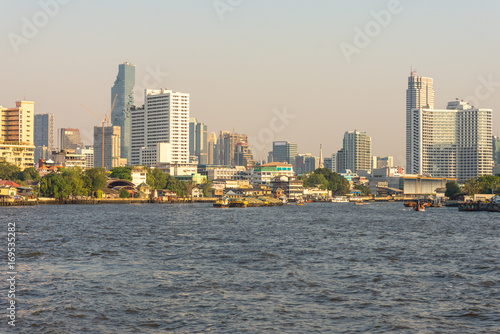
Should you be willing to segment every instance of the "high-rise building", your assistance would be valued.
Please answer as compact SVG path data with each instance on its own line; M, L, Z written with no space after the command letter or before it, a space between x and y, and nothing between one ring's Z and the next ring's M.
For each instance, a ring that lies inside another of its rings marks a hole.
M155 165L160 163L189 164L189 94L163 89L147 89L145 92L145 102L144 109L132 109L131 114L131 148L132 165L141 165L141 155L148 161L147 165Z
M59 136L60 146L60 150L76 150L77 147L83 147L82 141L81 140L80 133L79 129L69 128L62 128L61 127Z
M363 132L353 131L348 131L344 133L343 145L343 149L339 150L337 154L338 166L338 171L344 170L348 169L355 173L359 170L371 170L371 138Z
M331 157L324 158L324 168L326 168L332 171L333 172L337 172L336 160L336 154L332 154Z
M34 114L34 145L37 147L44 146L50 149L54 148L54 114Z
M240 166L251 167L256 165L256 161L254 160L252 152L250 148L247 143L243 142L241 142L236 144L234 156L234 165L236 166Z
M393 167L394 165L392 156L381 157L373 156L372 159L372 169L378 169L386 167Z
M273 141L273 162L281 162L285 163L294 164L295 157L298 153L297 144L286 141Z
M416 76L416 71L412 71L408 79L408 88L406 92L406 169L409 170L413 169L411 163L413 160L411 156L411 111L416 108L434 109L434 99L433 80L432 78Z
M236 151L236 143L248 143L248 136L245 134L241 134L231 133L227 131L220 131L218 142L219 154L219 160L218 164L222 165L226 165L235 166L234 155Z
M448 103L447 109L440 110L436 109L420 108L413 109L411 113L411 139L410 163L411 169L406 171L411 174L426 174L435 177L443 177L456 178L461 181L492 173L493 158L492 139L492 109L474 109L468 102L456 100Z
M295 157L295 170L297 174L304 174L315 171L319 166L319 158L314 156L309 153L305 153L307 154L297 154Z
M500 165L500 137L496 136L493 136L493 156L494 164L496 165Z
M189 129L189 133L190 155L198 157L198 163L205 166L208 162L208 147L207 128L207 124L198 122L196 118L190 118Z
M113 108L111 114L111 121L114 126L119 126L121 129L121 158L125 158L129 164L130 162L130 135L131 129L130 118L131 110L134 105L134 98L133 91L135 83L135 65L128 62L119 65L119 70L113 86L111 89L111 104ZM115 102L113 107L113 101Z
M207 146L208 150L208 160L207 164L212 165L218 160L218 156L216 148L217 144L217 137L215 133L216 132L211 132L208 138L208 142Z
M22 170L26 168L34 166L34 155L35 151L34 140L34 102L30 101L16 101L16 107L10 108L4 108L0 105L0 159L16 165Z
M76 153L77 154L86 156L85 157L85 168L94 168L94 150L93 146L88 145L83 148L81 147L77 148ZM102 126L101 128L101 134L102 132ZM102 152L101 154L101 159L102 157Z
M120 142L121 131L119 126L110 126L104 127L104 142L103 139L103 128L100 126L94 126L94 167L103 167L107 170L125 165L126 163L125 159L121 158L120 153L121 147ZM104 146L104 156L103 153L103 144Z

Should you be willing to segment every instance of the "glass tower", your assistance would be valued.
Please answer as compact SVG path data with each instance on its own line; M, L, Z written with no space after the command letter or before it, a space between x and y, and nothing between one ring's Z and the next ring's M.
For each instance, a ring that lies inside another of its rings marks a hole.
M116 100L111 115L111 121L114 126L120 126L121 132L121 140L120 144L121 148L121 158L126 158L129 165L130 161L130 111L134 104L133 90L135 83L135 65L126 62L119 65L119 71L113 86L111 89L111 104L112 106L116 95Z

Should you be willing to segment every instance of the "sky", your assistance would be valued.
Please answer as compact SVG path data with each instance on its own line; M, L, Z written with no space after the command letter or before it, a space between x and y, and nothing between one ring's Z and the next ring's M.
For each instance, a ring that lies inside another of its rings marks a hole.
M68 127L79 128L85 144L93 144L93 127L101 122L81 105L86 105L98 115L110 114L111 88L118 72L118 64L128 61L136 65L136 105L143 105L143 88L165 88L190 94L190 115L207 124L209 133L224 130L247 134L256 158L265 158L274 140L286 140L297 143L299 152L319 155L319 145L323 145L323 155L328 156L341 148L344 131L365 131L372 139L372 154L380 156L392 155L398 165L405 165L405 92L411 67L419 76L433 77L437 108L445 108L448 101L456 98L469 100L477 107L493 109L493 134L499 135L500 85L500 46L498 42L500 2L495 0L464 1L396 0L349 1L321 0L163 0L137 1L51 0L29 1L0 0L3 16L0 22L1 75L0 106L11 107L19 100L35 100L35 112L55 114L55 128Z

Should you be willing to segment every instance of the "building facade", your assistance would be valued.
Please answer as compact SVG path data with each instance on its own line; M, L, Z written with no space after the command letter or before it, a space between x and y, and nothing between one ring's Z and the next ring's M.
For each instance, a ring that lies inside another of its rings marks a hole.
M81 147L77 148L76 153L79 154L84 155L85 157L85 168L93 168L94 166L94 150L93 146L88 145L83 148Z
M120 155L121 141L120 142L121 131L119 126L112 126L104 127L104 139L103 136L103 128L100 126L94 126L94 167L103 167L107 170L125 165L126 163L125 159L122 159Z
M371 170L372 161L371 154L371 138L363 132L353 131L348 131L344 133L343 148L337 152L337 170L339 171L348 169L355 173L359 170Z
M163 89L147 89L145 92L145 104L143 109L133 109L131 112L131 165L139 165L141 162L141 151L148 150L152 152L158 147L157 144L162 143L168 144L168 155L163 155L159 154L156 161L151 160L149 165L154 165L158 163L168 163L189 164L189 94Z
M76 150L77 147L83 147L82 143L79 129L69 128L61 128L59 134L60 151L61 150Z
M216 148L217 148L217 137L215 133L216 132L211 132L208 138L207 149L208 150L207 155L207 164L211 165L215 164L216 161L218 161L218 152Z
M133 91L135 83L135 65L128 62L119 65L119 70L113 86L111 89L111 104L112 108L111 117L111 121L114 126L119 126L121 130L120 149L121 158L127 159L128 163L130 163L130 142L131 110L134 104L134 93ZM115 102L113 107L113 101Z
M34 114L34 146L39 147L44 146L51 150L54 148L54 114Z
M30 101L16 101L16 106L12 108L4 108L0 105L0 159L16 165L22 170L29 167L34 167L35 146L34 145L34 102Z
M298 152L297 144L286 141L273 141L272 162L281 162L291 164L295 163L295 157L297 156Z
M204 165L208 164L208 140L207 125L204 123L198 122L196 118L190 118L189 129L189 135L190 155L198 157L198 163Z
M447 108L442 110L421 108L413 109L411 115L411 133L410 137L411 143L410 157L411 157L409 174L420 174L441 177L456 178L461 181L484 175L491 175L493 166L492 129L492 110L473 108L468 102L456 100L448 103Z
M222 165L226 165L235 166L235 160L234 160L236 149L236 145L239 143L248 143L248 136L245 134L241 134L233 133L226 131L220 131L218 142L218 158L217 164Z
M406 93L406 169L412 171L413 167L411 164L413 160L411 154L412 137L411 134L411 123L412 125L411 114L412 110L416 108L421 108L434 109L435 97L433 87L433 80L432 78L416 76L416 71L412 71L408 79L408 87Z

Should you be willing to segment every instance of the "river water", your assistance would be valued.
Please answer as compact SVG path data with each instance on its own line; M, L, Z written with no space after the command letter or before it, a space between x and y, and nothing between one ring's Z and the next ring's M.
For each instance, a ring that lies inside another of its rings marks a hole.
M484 212L460 212L455 208L431 208L424 212L415 212L403 207L402 203L375 203L363 206L337 203L307 203L303 206L290 205L281 207L235 209L214 209L209 204L163 205L80 205L0 208L2 250L5 255L8 222L16 222L17 309L15 330L7 325L6 310L0 328L2 332L39 333L361 333L500 333L500 214ZM8 284L4 281L2 300L6 300Z

